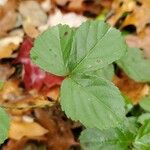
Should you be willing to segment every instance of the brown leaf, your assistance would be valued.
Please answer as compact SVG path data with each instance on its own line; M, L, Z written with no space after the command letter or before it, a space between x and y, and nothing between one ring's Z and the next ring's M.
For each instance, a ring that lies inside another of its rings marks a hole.
M57 6L58 6L63 9L67 11L73 11L77 13L79 13L88 14L86 13L93 15L99 15L103 8L103 7L108 8L110 7L112 0L100 0L102 1L94 0L90 0L92 1L86 0L52 0L53 3Z
M136 5L136 6L133 11L133 12L128 15L125 19L121 27L121 28L125 28L123 27L130 25L134 25L136 28L138 33L142 31L149 22L150 24L150 2L149 0L145 0L145 1L140 0L140 6Z
M3 81L7 80L15 71L15 68L10 66L11 65L6 64L2 65L1 63L0 66L0 80Z
M136 35L130 35L126 36L126 40L127 44L131 47L135 47L143 49L145 56L145 57L150 58L150 27L148 27L143 30L143 31Z
M6 4L2 7L0 7L0 37L2 37L8 33L6 32L14 28L16 24L17 19L17 15L18 15L15 10L16 9L18 0L8 0Z
M30 19L32 21L32 25L37 27L38 26L45 24L46 24L47 20L47 16L45 12L41 9L40 5L37 1L31 0L27 0L29 1L21 1L20 5L19 6L19 11L25 20L28 19Z
M24 32L31 38L36 38L39 34L39 32L34 25L33 25L31 20L30 19L29 17L28 19L24 21L23 26Z
M150 89L148 85L149 84L139 83L138 83L131 79L123 73L121 73L121 75L119 77L115 76L114 77L113 81L116 86L120 89L122 93L130 98L134 104L137 104L141 98L147 95L148 95Z
M21 121L17 121L13 120L12 119L11 124L9 131L9 138L17 140L19 140L24 137L30 137L28 138L32 137L41 136L47 133L49 131L47 130L37 123L35 122L30 122L32 123Z
M49 133L47 135L47 140L48 138L47 145L48 149L55 150L69 150L69 149L72 145L76 145L77 143L75 141L72 133L69 124L65 123L65 121L63 121L60 117L62 116L55 116L49 112L45 110L41 109L36 109L35 111L35 115L37 119L38 122L44 127L49 130ZM58 108L57 111L59 111Z
M22 138L21 139L16 141L17 140L9 139L9 140L6 145L5 144L2 148L2 150L23 150L28 142L32 142L30 141L37 142L41 142L39 143L47 141L46 140L46 138L42 137L32 137L30 138L24 137Z
M112 10L113 14L112 16L108 21L113 27L125 12L129 12L133 11L136 5L135 1L133 0L125 0L127 1L121 0L114 0L113 4L112 5Z
M12 102L16 100L21 97L22 93L22 91L19 87L19 85L18 87L19 81L17 80L11 80L4 82L4 86L3 87L1 91L0 89L0 99L1 99L0 103L2 103L6 101L8 101Z
M19 46L23 39L23 37L15 36L9 36L11 37L7 37L0 40L0 59L4 58L8 58L11 57L12 54L14 50L16 50Z

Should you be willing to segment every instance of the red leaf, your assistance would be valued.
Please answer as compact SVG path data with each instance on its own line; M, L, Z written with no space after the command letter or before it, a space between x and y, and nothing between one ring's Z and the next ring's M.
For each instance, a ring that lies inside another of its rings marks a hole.
M33 45L32 40L28 38L26 38L23 42L20 48L20 50L18 56L16 60L17 63L21 63L23 66L23 81L25 85L26 89L31 89L33 88L39 90L44 86L48 87L46 88L51 88L55 86L56 85L60 85L64 78L45 72L31 62L30 55L30 51Z

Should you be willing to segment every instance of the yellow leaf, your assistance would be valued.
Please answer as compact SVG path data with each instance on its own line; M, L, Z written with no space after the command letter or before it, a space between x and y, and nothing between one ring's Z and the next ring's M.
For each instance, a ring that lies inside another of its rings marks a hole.
M32 137L41 136L47 133L49 131L47 130L37 123L35 122L31 122L15 121L13 120L11 123L10 129L9 132L9 138L16 139L14 140L19 140L23 137Z

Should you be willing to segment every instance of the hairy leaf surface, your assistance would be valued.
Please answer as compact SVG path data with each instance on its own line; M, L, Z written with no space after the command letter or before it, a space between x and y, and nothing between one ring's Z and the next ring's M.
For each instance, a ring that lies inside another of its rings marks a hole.
M84 130L81 134L80 138L81 146L82 146L84 150L127 150L131 149L132 145L132 143L134 140L135 135L126 127L124 126L121 128L113 128L105 130L100 130L95 128L89 129Z
M96 127L100 129L104 129L117 126L123 121L125 112L124 107L124 102L122 97L120 94L119 90L110 82L102 78L91 77L87 76L87 77L83 76L85 77L77 78L73 77L71 78L65 79L62 84L61 91L61 105L67 116L76 121L78 120L82 123L87 127Z
M144 54L143 53L140 49L136 48L128 48L127 51L126 55L122 57L119 61L117 61L118 66L130 77L136 81L141 82L145 82L150 81L150 60L144 58Z

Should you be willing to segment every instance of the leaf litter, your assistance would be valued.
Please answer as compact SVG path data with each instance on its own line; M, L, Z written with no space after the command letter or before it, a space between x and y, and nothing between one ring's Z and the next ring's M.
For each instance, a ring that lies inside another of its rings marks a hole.
M9 132L9 138L2 147L3 150L12 150L16 149L20 150L28 148L31 149L38 149L38 147L43 147L40 149L64 150L68 150L72 148L79 148L79 142L77 139L83 127L80 123L69 120L60 109L59 103L59 92L61 83L63 78L54 75L43 71L30 61L29 53L33 45L34 39L43 31L49 27L59 24L59 23L66 24L73 27L78 27L83 22L94 17L101 15L104 10L108 12L106 19L111 25L116 26L122 30L126 30L131 24L136 29L133 33L129 33L125 38L129 46L139 48L144 51L145 57L150 58L149 31L149 19L150 3L147 1L134 1L130 0L126 1L118 0L106 0L98 1L94 0L90 1L82 0L77 1L73 0L70 1L66 0L61 1L57 0L40 0L36 1L32 0L27 1L11 0L0 2L0 73L0 79L5 83L0 91L0 103L7 111L11 117L11 126ZM113 78L114 82L122 92L130 98L134 104L138 104L143 97L149 94L149 85L146 83L142 83L136 82L128 77L120 70L119 74Z

